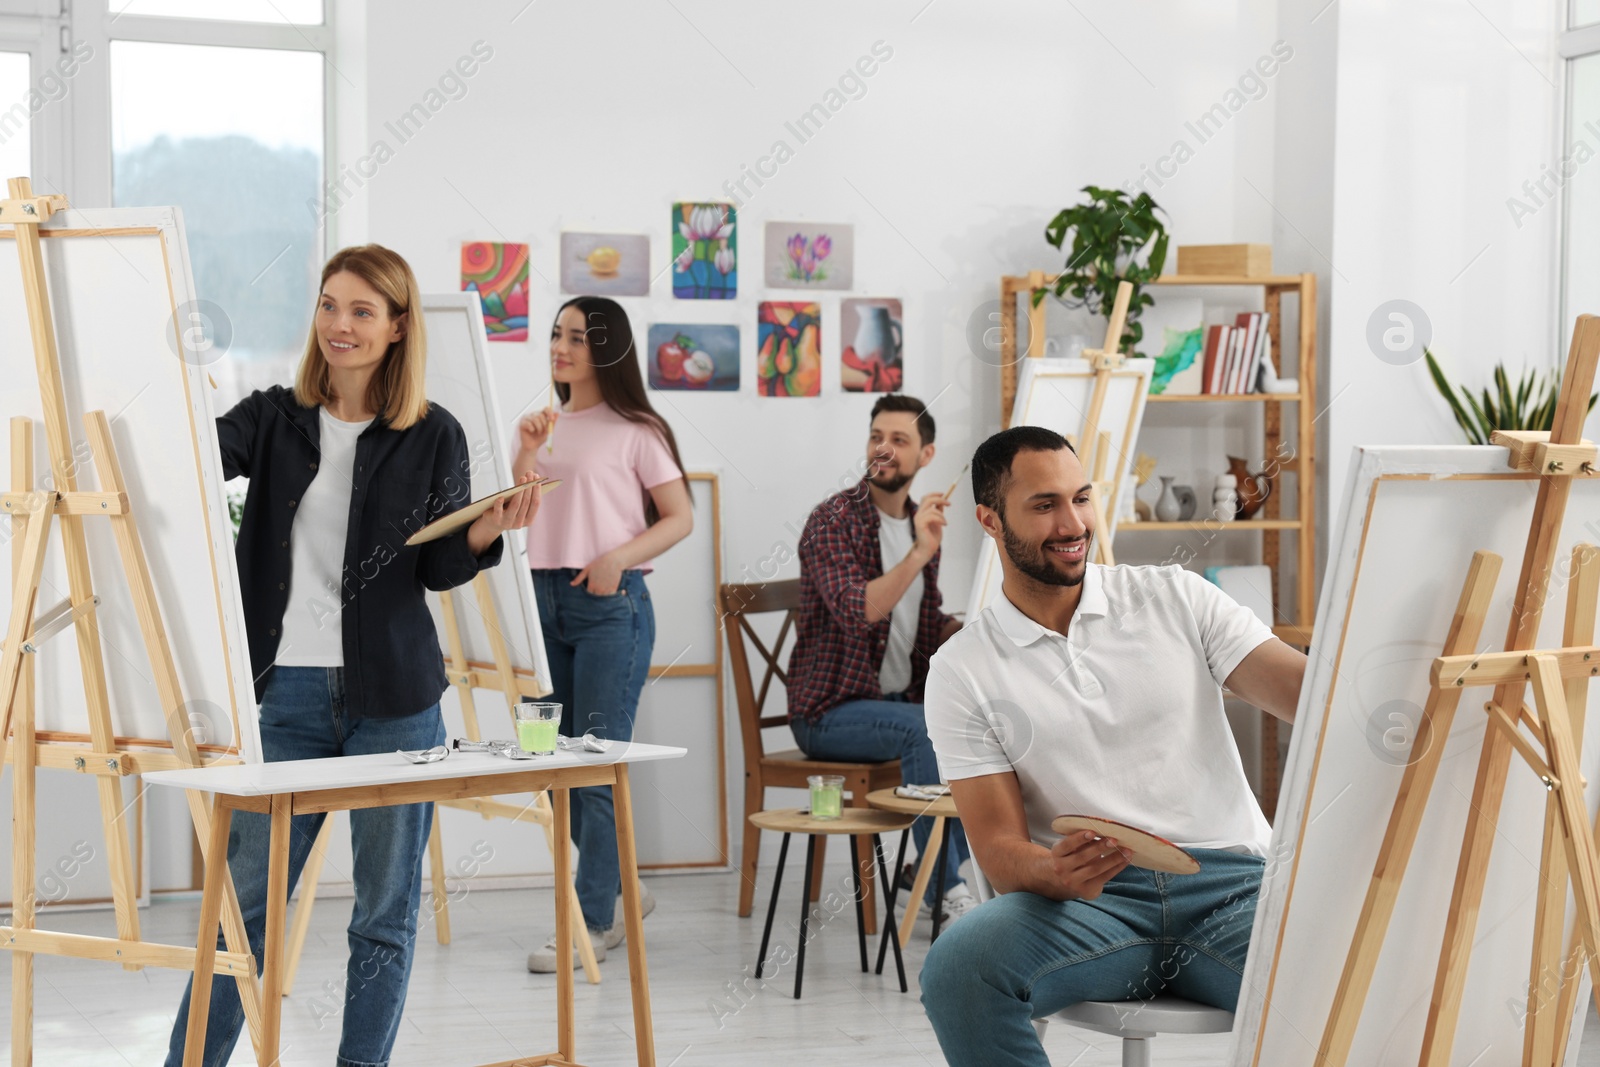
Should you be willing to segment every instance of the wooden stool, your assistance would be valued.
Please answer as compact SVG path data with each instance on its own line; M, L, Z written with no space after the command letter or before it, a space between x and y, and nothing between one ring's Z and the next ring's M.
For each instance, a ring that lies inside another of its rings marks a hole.
M891 885L879 834L897 830L908 831L914 818L883 810L843 807L840 819L819 820L799 809L773 809L750 814L749 821L760 829L783 833L783 837L755 973L757 979L761 978L767 954L791 833L802 833L808 837L805 874L801 895L801 910L794 996L800 999L810 908L810 888L813 880L817 840L821 835L847 835L850 842L855 905L862 972L869 970L863 907L863 888L857 836L872 836L875 858L882 885ZM897 940L894 947L901 992L908 991L900 945ZM886 897L889 909L885 922L885 935L893 926L893 896ZM881 952L878 973L883 969Z
M897 944L902 947L909 943L922 897L937 865L932 940L937 940L943 915L943 897L945 889L945 866L938 861L949 847L952 822L960 819L953 798L948 796L929 801L900 797L892 788L872 791L866 798L869 808L905 815L933 817L934 823L914 880L906 912L899 926ZM903 833L895 866L896 880L887 889L887 905L890 921L884 932L877 961L877 972L881 973L887 948L889 931L893 924L893 908L898 889L898 873L903 863L910 831L909 825Z

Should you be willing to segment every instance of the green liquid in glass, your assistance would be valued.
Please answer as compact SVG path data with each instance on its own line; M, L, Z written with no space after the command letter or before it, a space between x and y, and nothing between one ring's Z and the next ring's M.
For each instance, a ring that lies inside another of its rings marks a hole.
M516 726L519 746L523 751L541 754L550 754L556 750L559 724L557 720L529 720L524 719L516 721Z
M839 819L842 813L842 789L836 786L812 786L809 791L812 818L823 819Z

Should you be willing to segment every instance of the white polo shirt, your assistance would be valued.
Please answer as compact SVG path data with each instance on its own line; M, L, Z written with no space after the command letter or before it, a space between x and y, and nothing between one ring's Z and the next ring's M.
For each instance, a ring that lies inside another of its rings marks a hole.
M942 646L932 659L925 692L926 723L946 780L1016 772L1033 842L1049 847L1059 839L1049 823L1061 814L1093 815L1140 827L1185 847L1223 849L1266 856L1271 831L1248 785L1223 708L1221 686L1243 659L1273 634L1258 618L1205 579L1178 566L1089 566L1066 637L1031 620L1002 595Z

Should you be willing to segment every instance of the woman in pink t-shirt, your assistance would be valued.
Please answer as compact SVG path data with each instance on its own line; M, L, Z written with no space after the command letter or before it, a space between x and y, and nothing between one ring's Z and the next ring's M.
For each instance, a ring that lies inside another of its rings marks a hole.
M579 296L560 307L550 336L553 388L561 403L520 420L516 476L529 471L563 480L562 486L543 500L536 523L528 531L527 548L554 691L549 699L563 704L561 734L630 741L639 699L651 659L656 625L644 577L651 560L688 535L692 528L691 500L672 430L649 404L627 314L613 299ZM599 959L624 939L623 923L613 917L620 881L611 786L571 790L571 833L580 854L576 878L580 907ZM527 959L530 972L553 972L557 966L554 935ZM647 894L645 912L655 904Z

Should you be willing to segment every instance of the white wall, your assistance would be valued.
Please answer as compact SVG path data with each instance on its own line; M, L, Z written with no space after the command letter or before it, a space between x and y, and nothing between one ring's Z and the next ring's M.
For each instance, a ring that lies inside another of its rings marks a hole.
M1330 388L1328 483L1339 498L1352 446L1367 443L1440 444L1464 440L1421 363L1398 367L1377 359L1366 341L1368 317L1384 302L1401 297L1421 307L1432 326L1432 348L1455 381L1485 386L1495 361L1548 368L1563 360L1570 325L1555 323L1559 214L1553 205L1515 222L1505 202L1558 157L1562 69L1554 49L1561 5L1497 1L1462 5L1436 0L1395 5L1374 0L1346 0L1338 5L1336 150L1334 155Z

